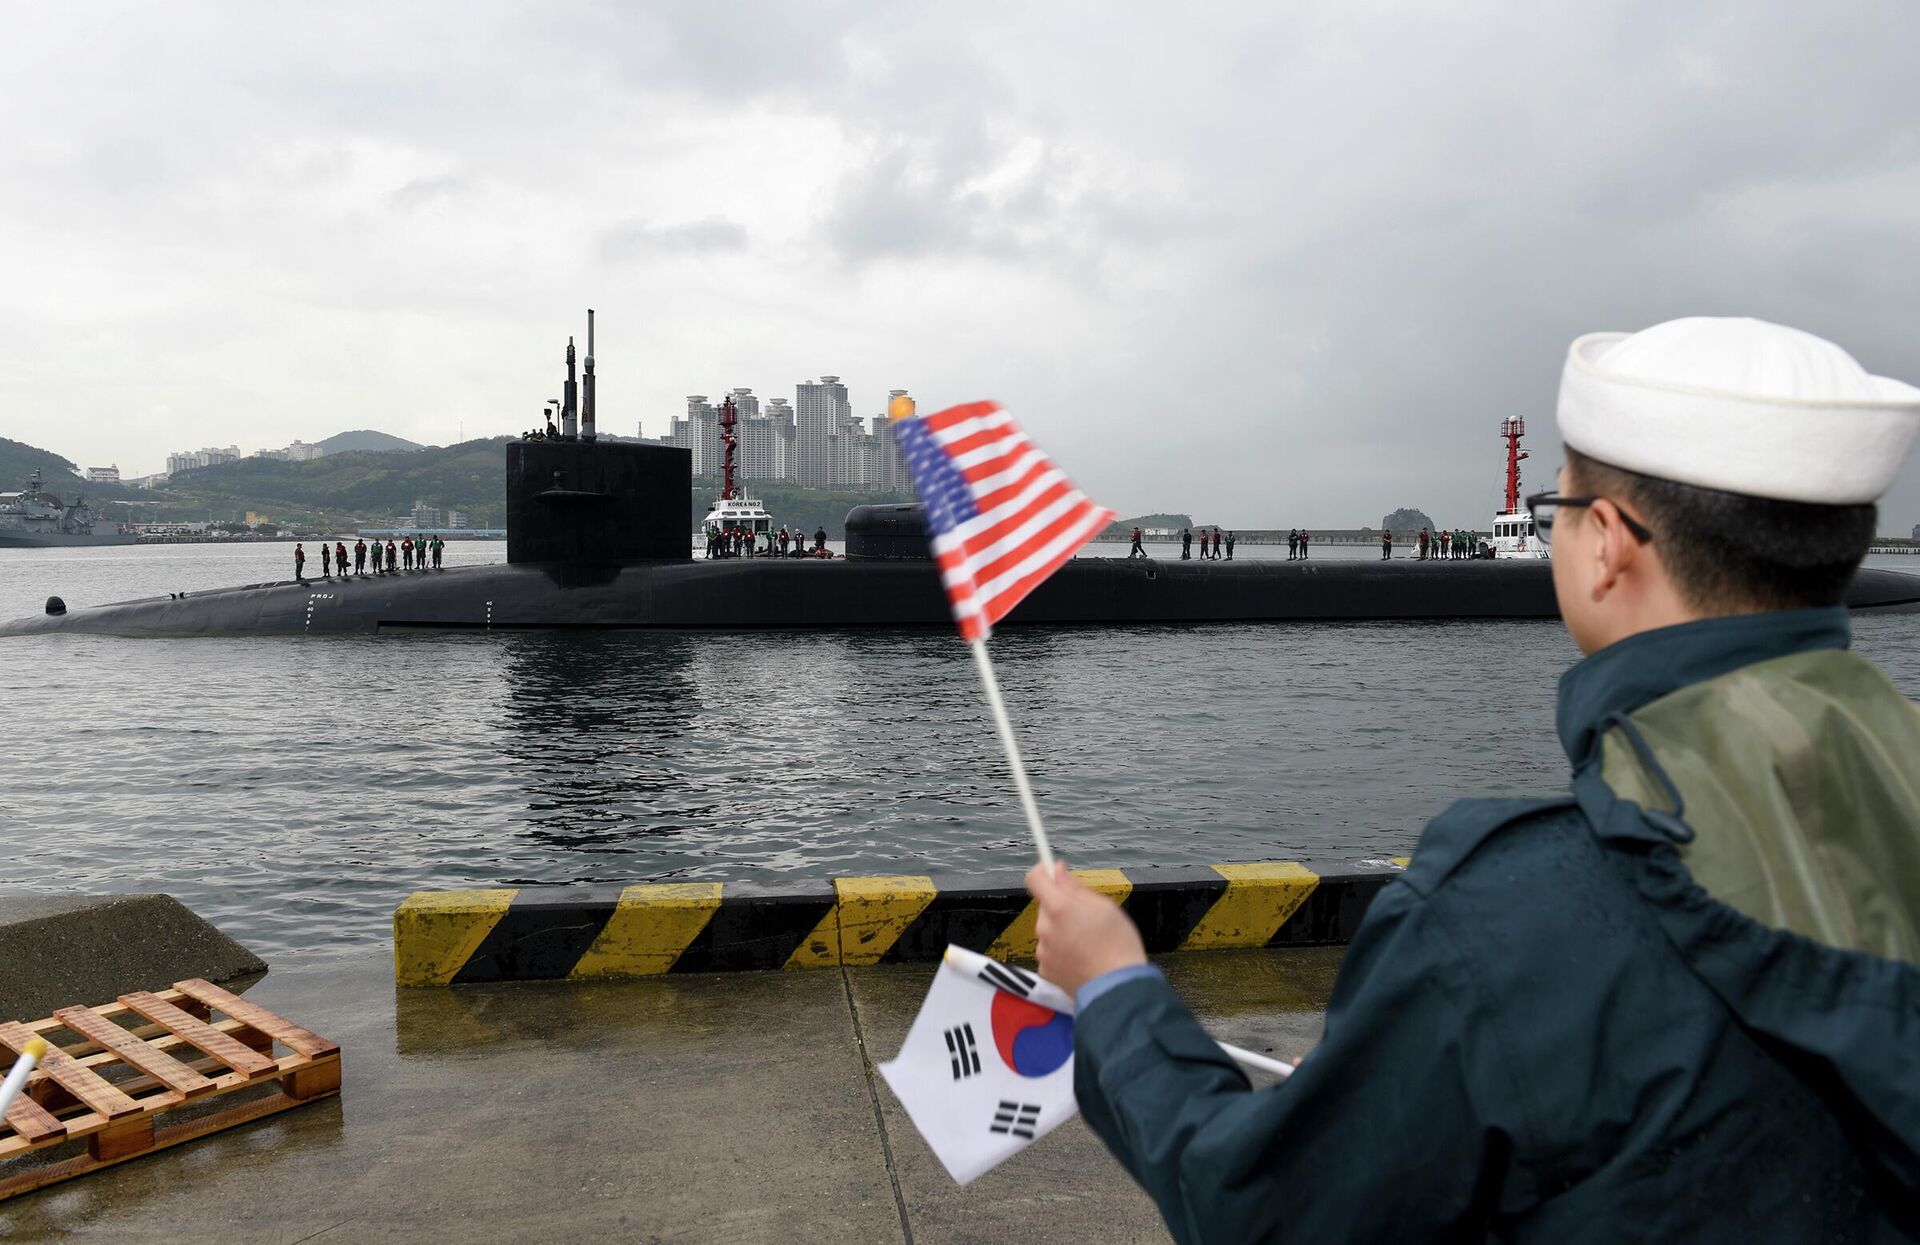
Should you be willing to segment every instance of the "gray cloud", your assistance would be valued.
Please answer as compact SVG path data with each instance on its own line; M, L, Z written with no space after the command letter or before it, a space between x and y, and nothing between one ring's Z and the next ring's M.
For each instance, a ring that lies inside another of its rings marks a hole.
M645 221L627 221L601 231L595 242L595 251L605 262L616 263L656 254L693 253L740 250L747 245L747 232L738 223L717 217L663 226Z

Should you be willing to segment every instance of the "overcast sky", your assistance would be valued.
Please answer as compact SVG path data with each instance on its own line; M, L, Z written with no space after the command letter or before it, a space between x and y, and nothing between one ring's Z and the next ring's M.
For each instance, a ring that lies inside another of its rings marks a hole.
M432 444L523 429L559 387L565 337L599 309L600 419L610 431L661 433L689 395L743 386L791 398L797 380L839 373L863 416L902 386L930 404L997 397L1093 496L1127 513L1169 508L1237 527L1358 526L1406 503L1448 524L1486 523L1499 492L1502 417L1529 418L1529 485L1544 485L1559 456L1550 416L1566 343L1585 330L1635 328L1683 314L1756 314L1832 337L1874 371L1920 383L1920 72L1920 6L1912 3L1249 4L382 3L6 5L0 37L0 434L136 474L160 469L169 450L236 443L245 451L367 426ZM1886 505L1885 532L1920 523L1920 470L1909 465Z

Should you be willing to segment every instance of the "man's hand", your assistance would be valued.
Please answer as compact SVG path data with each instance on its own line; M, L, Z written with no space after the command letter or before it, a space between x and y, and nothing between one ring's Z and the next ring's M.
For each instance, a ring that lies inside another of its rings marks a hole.
M1111 970L1147 962L1143 943L1136 927L1114 901L1088 887L1070 874L1064 862L1056 862L1051 871L1037 864L1026 875L1027 888L1038 903L1038 966L1041 977L1075 995L1083 984Z

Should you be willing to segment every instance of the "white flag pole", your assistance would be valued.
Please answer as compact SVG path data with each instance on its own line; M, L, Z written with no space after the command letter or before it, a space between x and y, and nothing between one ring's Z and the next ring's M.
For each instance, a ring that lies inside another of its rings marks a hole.
M1000 692L993 666L983 639L974 639L970 643L1003 748L1006 754L1041 866L1051 870L1054 864L1054 856L1031 789L1021 755Z
M1290 1076L1294 1070L1292 1065L1247 1050L1216 1039L1216 1043L1225 1054L1244 1067L1268 1073L1284 1079Z

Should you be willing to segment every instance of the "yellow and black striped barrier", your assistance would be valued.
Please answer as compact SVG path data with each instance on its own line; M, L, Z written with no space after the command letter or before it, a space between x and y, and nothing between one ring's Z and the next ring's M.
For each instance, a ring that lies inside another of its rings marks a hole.
M1005 959L1033 958L1036 911L1017 872L972 875L864 877L766 883L648 883L629 886L539 887L415 893L395 911L396 980L410 986L499 981L635 977L666 973L788 969L938 960L950 942ZM1118 900L1138 925L1151 952L1344 943L1350 940L1375 893L1399 871L1399 863L1374 862L1321 869L1292 861L1077 871L1083 881Z

